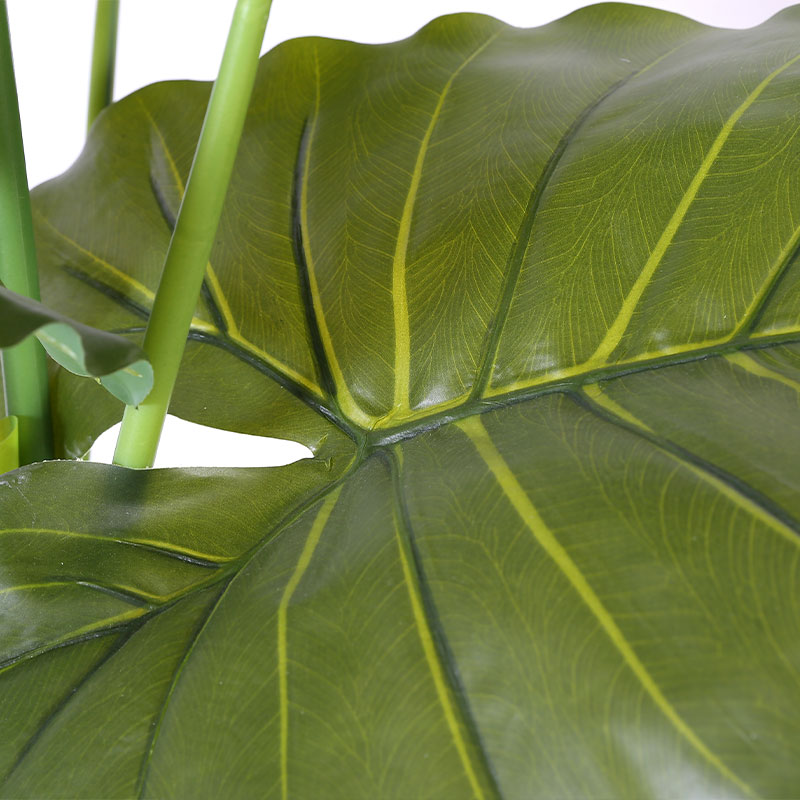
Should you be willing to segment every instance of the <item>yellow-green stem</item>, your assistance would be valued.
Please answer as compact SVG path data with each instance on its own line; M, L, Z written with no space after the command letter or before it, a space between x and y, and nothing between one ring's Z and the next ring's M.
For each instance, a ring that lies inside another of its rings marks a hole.
M6 1L0 0L0 280L8 289L35 299L40 299L37 263L17 95L10 41ZM52 457L53 453L46 360L44 349L34 338L29 338L2 353L2 367L6 414L17 416L19 428L19 458L22 465Z
M90 86L88 118L89 127L97 116L113 99L113 91L119 7L119 0L98 0L96 12Z
M127 406L114 457L115 464L142 469L152 465L177 375L187 337L223 206L254 82L271 0L238 0L218 77L213 87L202 130L147 328L143 347L154 368L154 387L146 400L137 407Z

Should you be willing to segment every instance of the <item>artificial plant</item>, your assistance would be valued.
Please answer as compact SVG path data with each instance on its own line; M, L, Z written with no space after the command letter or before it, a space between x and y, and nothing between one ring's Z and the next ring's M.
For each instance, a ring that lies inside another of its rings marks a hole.
M374 47L314 38L285 43L263 57L172 400L173 414L218 427L294 439L311 447L316 458L270 469L134 470L66 460L33 464L2 477L2 615L0 794L9 797L550 798L792 797L800 784L799 669L800 437L800 171L800 7L746 32L713 29L665 12L612 4L588 7L545 27L521 31L480 15L444 16L404 42ZM208 84L173 82L144 88L102 112L70 173L35 190L33 204L44 301L64 314L137 342L147 322L209 97ZM59 454L74 459L122 413L120 403L94 383L59 370L51 397Z

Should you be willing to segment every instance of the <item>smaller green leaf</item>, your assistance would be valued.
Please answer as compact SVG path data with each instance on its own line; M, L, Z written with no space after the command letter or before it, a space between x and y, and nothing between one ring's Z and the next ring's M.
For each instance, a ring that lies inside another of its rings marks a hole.
M48 353L60 366L77 375L96 378L113 395L128 405L138 405L151 391L154 372L143 351L137 345L121 336L84 325L49 309L41 303L0 287L0 347L9 347L18 343L31 334L35 334Z
M19 467L19 456L18 423L16 416L8 416L0 419L0 474L13 470Z

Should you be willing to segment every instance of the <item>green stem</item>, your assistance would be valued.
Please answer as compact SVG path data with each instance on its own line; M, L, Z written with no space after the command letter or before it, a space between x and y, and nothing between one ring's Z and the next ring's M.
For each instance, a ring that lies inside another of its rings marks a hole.
M229 182L254 82L271 0L238 0L218 77L213 87L200 137L147 328L143 347L154 369L154 386L146 400L137 407L127 406L113 461L120 465L140 468L152 465L216 232Z
M36 300L40 299L36 253L16 87L11 49L6 0L0 0L0 280L8 289ZM38 341L31 337L2 353L2 366L6 414L18 416L20 463L26 464L52 457L52 431L49 406L47 368L45 353Z
M119 0L98 0L96 11L88 113L88 125L90 128L98 114L113 100L113 91L119 7Z

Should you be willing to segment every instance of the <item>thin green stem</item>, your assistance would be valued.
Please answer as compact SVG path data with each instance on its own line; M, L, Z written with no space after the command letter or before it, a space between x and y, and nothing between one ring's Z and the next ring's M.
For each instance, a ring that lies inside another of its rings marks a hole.
M8 289L36 300L40 299L36 253L16 87L11 49L6 0L0 0L0 280ZM53 457L52 432L49 405L47 370L45 352L37 340L29 338L2 353L2 366L6 414L18 416L20 461L22 465Z
M152 465L171 396L223 206L254 82L271 0L238 0L218 77L213 87L202 130L147 328L143 347L154 368L154 386L148 398L137 407L127 406L114 458L116 464L140 468Z
M90 127L100 112L112 102L113 92L119 8L119 0L98 0L96 11L88 113L88 126Z

